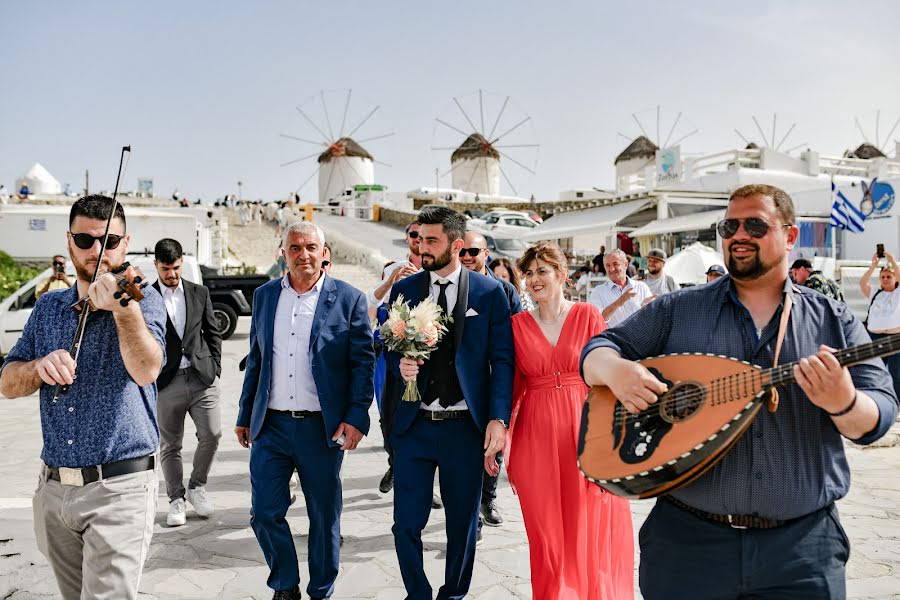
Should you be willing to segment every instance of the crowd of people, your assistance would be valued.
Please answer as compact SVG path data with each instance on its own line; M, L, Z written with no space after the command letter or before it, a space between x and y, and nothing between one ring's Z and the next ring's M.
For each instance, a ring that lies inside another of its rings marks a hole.
M538 241L515 263L491 259L483 236L467 230L464 216L449 207L426 206L406 229L407 256L384 266L381 283L366 293L330 276L324 231L302 220L283 227L280 247L285 273L257 289L234 436L249 451L250 523L269 568L268 584L276 600L301 599L299 564L287 516L296 473L309 515L308 598L333 596L341 558L342 462L370 431L370 403L377 401L388 463L378 488L393 494L393 541L408 600L433 599L421 538L433 509L444 509L447 542L440 600L462 599L468 592L483 526L503 526L494 498L503 462L522 510L529 547L533 598L545 600L633 599L634 541L629 503L583 478L577 462L583 402L589 386L608 386L624 409L636 415L655 404L668 385L638 361L673 353L715 353L764 367L795 362L793 384L782 386L779 410L762 412L725 458L696 480L660 497L640 532L640 589L645 598L843 598L849 545L834 504L850 487L842 437L867 445L885 434L898 415L896 356L842 367L833 352L874 339L893 344L900 329L897 265L893 254L876 255L860 287L871 301L865 326L854 317L811 263L787 259L799 235L791 198L777 187L753 184L734 191L719 227L727 267L710 267L707 284L681 289L665 272L666 252L650 249L642 282L629 273L631 263L624 251L602 249L598 265L608 279L583 302L569 300L570 264L557 244ZM154 251L159 279L138 302L123 301L120 277L129 239L124 209L118 204L103 247L110 198L89 195L72 205L67 243L78 276L71 288L54 275L0 372L0 393L11 398L39 392L44 449L34 512L38 545L51 564L63 598L135 598L152 533L158 487L155 471L158 456L169 500L168 525L183 525L188 503L200 517L215 511L204 487L221 438L221 342L206 289L181 279L182 250L174 240L161 240ZM401 296L413 307L428 298L453 320L427 360L410 358L385 348L371 328ZM86 295L94 308L77 363L68 351L79 318L70 307ZM198 448L185 486L181 449L187 415L197 427ZM402 400L408 382L415 382L422 400ZM869 279L879 267L879 289L870 288Z

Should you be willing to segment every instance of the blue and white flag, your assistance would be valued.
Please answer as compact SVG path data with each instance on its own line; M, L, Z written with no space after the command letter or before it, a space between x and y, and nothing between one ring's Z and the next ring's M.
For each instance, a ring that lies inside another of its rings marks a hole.
M865 215L844 196L842 192L837 192L833 180L831 184L832 190L832 196L834 200L831 212L831 224L838 228L847 230L856 233L862 233L864 230Z

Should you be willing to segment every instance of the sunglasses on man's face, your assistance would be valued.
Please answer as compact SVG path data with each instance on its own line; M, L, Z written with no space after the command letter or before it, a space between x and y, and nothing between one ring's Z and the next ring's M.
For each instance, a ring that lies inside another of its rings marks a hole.
M419 238L419 232L417 231L408 231L407 236L411 239L415 239Z
M325 261L322 261L321 266L323 269L331 265L331 262L327 260L323 260Z
M95 241L103 242L103 236L96 237L86 233L75 233L69 232L76 246L81 249L86 250L91 249L93 246ZM111 250L117 248L124 236L109 234L107 238L106 247L107 250Z
M763 219L751 217L744 219L725 219L717 223L717 230L719 235L724 239L729 239L736 235L742 223L746 232L753 238L762 238L767 234L770 229L782 227L790 227L790 225L771 225Z
M459 257L464 258L467 254L473 258L474 258L485 249L477 248L462 248L459 252Z

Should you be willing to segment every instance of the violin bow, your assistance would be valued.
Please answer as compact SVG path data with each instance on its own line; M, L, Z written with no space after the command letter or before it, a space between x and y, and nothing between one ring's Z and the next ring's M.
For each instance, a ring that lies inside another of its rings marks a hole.
M91 279L89 286L97 280L101 269L103 255L106 249L111 223L118 207L117 194L123 170L123 166L126 153L130 155L131 149L130 145L122 148L120 156L120 161L113 193L110 213L107 220L95 271ZM87 294L77 302L82 305L73 341L69 352L76 364L77 370L77 363L90 309L89 304L89 297ZM56 385L52 401L56 403L62 395L68 392L70 384Z

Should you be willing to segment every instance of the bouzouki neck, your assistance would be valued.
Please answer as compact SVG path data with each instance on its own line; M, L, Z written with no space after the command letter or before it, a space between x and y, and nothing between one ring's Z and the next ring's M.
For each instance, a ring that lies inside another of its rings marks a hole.
M888 356L900 352L900 332L885 337L872 342L837 351L833 354L842 366L852 366L866 361L872 358ZM770 369L763 370L761 375L764 381L767 380L771 386L787 385L795 382L793 371L798 362L779 365Z

